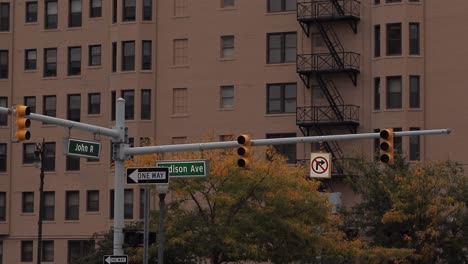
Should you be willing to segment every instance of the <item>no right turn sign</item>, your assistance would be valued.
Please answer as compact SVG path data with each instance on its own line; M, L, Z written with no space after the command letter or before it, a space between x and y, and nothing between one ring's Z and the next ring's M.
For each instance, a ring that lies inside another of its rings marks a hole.
M331 176L331 154L329 153L311 153L310 166L310 177L313 178L330 178Z

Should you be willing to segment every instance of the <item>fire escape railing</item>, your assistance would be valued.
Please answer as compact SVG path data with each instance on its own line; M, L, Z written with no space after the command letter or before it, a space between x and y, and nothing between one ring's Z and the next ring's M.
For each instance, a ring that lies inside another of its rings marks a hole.
M359 123L359 106L351 105L338 105L337 107L339 110L343 119L337 116L334 110L329 106L321 106L301 107L297 107L296 114L296 122L298 125L311 124L329 123L338 122L342 122Z
M336 61L335 57L329 53L303 54L297 55L297 73L318 72L327 72L350 71L354 71L359 72L360 68L360 54L353 52L339 52L338 55L343 63L343 66L339 65Z
M339 0L337 1L341 7L341 11L335 4L327 0L328 1L301 2L297 4L297 20L301 21L304 20L316 20L320 18L330 18L353 17L358 18L360 14L360 2L355 0Z

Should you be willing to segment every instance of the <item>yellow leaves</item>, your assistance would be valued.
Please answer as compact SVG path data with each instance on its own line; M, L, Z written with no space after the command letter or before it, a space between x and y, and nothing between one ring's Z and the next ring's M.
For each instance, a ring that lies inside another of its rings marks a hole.
M385 212L382 218L382 222L383 224L392 223L401 223L407 220L408 218L408 216L399 211L393 209L389 211Z

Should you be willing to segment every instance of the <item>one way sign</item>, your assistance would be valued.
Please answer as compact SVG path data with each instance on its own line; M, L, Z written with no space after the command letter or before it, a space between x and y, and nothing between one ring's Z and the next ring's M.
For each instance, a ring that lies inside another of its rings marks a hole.
M127 168L127 184L167 184L169 181L169 169L161 167L145 167L143 168Z
M120 264L124 263L127 264L128 262L128 256L126 255L105 255L103 258L103 263L106 264Z

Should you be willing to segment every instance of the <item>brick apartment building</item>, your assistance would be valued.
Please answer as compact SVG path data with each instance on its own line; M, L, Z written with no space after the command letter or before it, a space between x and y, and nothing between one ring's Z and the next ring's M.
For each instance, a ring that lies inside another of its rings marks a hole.
M212 135L223 140L241 133L250 133L255 138L371 132L384 127L406 130L451 128L455 131L449 136L409 137L396 139L400 153L408 160L450 160L467 163L464 147L468 145L463 139L468 122L468 108L463 107L467 93L465 78L468 71L468 2L464 0L332 0L310 1L275 0L0 0L0 106L9 107L14 104L26 104L37 113L108 127L114 126L116 97L126 99L126 119L131 143L138 147L149 140L158 144L180 144ZM30 141L11 143L11 119L0 115L0 263L35 263L37 236L39 170L33 165L35 144L45 138L46 162L42 259L44 263L66 263L75 257L85 254L94 244L89 239L94 232L106 230L113 224L113 175L110 140L106 137L33 121ZM332 153L335 164L357 155L372 157L376 147L373 140L323 143L323 148ZM99 160L69 157L64 154L64 140L67 136L101 141L103 149ZM140 188L126 186L124 219L137 222L142 217ZM317 144L299 144L276 147L293 163L307 160L308 153L319 148ZM340 182L346 170L337 168L330 183L334 191L343 192L343 203L351 202L352 196Z

